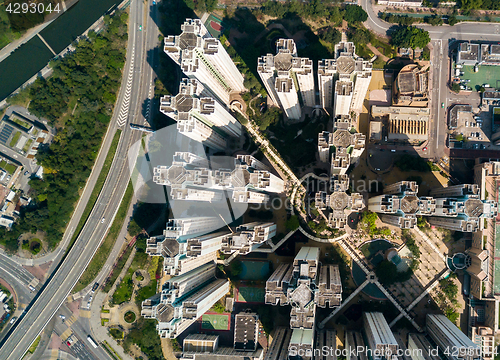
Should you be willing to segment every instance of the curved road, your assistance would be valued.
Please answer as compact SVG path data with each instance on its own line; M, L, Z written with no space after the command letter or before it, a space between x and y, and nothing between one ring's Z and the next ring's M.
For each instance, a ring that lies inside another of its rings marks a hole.
M130 146L141 138L141 133L133 131L126 125L130 122L141 123L144 118L141 113L143 106L153 96L153 70L147 62L147 53L157 46L157 36L147 35L153 32L148 29L139 30L145 19L144 4L152 9L151 1L145 2L137 0L132 0L130 7L129 28L129 38L126 64L124 74L130 70L132 74L131 81L124 75L118 101L113 116L110 130L113 135L117 127L118 116L124 107L132 110L126 112L126 119L115 157L103 188L87 222L73 246L62 263L47 281L35 302L31 304L28 311L11 332L6 340L0 344L0 360L21 359L31 344L40 333L65 300L89 263L112 223L117 211L129 181L128 159L127 154ZM154 22L149 22L151 28L155 27ZM127 99L125 94L134 94Z

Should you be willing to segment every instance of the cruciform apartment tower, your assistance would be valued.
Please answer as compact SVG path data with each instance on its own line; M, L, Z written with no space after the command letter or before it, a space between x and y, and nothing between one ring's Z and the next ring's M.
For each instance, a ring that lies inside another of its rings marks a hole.
M165 37L164 44L164 51L172 60L178 64L185 75L192 79L193 78L197 80L201 83L219 99L223 104L229 104L230 100L230 94L234 92L240 93L245 91L243 75L239 71L226 51L218 39L212 37L199 19L187 19L181 27L182 33L179 35L172 35Z
M377 196L369 199L368 210L379 213L381 220L404 229L414 228L417 222L417 216L427 216L430 224L436 226L452 230L466 232L475 232L484 229L484 219L496 218L497 212L497 203L492 200L481 200L479 196L480 191L478 185L457 185L431 191L430 197L417 197L418 185L411 181L402 181L386 187L384 195Z
M318 66L318 79L320 99L321 106L325 109L330 108L334 108L334 116L345 115L350 114L350 111L361 112L364 100L371 80L372 72L372 64L368 61L362 59L355 54L355 45L351 42L341 42L335 45L334 59L324 59L319 61Z
M179 87L179 93L175 96L168 95L164 96L160 99L160 111L166 115L177 121L177 128L180 133L211 148L218 150L224 150L227 146L227 140L228 136L237 137L241 136L241 124L231 115L227 109L223 106L214 98L210 94L200 82L195 79L188 79L186 78L181 80Z
M289 120L300 120L302 113L301 106L315 107L315 89L313 71L313 65L311 59L298 57L295 42L291 39L279 39L276 44L276 55L268 54L258 58L258 66L257 70L264 84L269 95L275 104L281 107Z

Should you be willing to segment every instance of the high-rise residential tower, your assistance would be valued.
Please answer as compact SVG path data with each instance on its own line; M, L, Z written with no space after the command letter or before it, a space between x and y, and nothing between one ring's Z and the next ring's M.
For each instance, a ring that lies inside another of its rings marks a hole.
M355 54L355 45L351 42L341 42L335 45L334 59L324 59L319 61L318 68L318 81L321 106L326 109L333 108L335 115L348 115L350 111L361 112L364 100L371 80L372 70L372 64L368 61L362 59Z
M226 51L218 39L213 38L199 19L187 19L181 27L182 33L174 36L172 35L165 37L164 44L164 52L180 66L183 73L191 79L193 78L199 81L221 101L225 104L229 104L230 98L230 94L234 92L240 93L245 91L243 75L239 71Z
M302 114L301 110L301 106L315 107L315 90L312 61L307 58L302 58L297 56L296 45L292 39L278 39L276 46L276 55L268 54L259 58L257 70L265 86L267 91L273 102L282 108L289 120L299 120Z
M229 111L207 92L202 84L195 79L189 79L185 78L181 80L179 87L179 93L175 96L169 95L163 96L160 100L160 111L166 115L181 123L193 119L201 122L216 133L229 136L238 137L241 135L241 125L229 112Z

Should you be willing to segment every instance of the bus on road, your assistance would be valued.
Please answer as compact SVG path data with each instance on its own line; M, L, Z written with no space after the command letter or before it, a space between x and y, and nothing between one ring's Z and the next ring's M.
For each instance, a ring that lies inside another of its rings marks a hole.
M88 335L87 338L88 342L95 348L99 347L98 346L96 342L94 341L90 335Z

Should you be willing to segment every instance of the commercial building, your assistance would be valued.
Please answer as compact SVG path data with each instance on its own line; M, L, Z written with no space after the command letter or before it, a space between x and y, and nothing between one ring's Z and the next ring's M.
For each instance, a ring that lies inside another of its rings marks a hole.
M429 108L393 106L379 106L373 105L371 111L372 121L383 123L386 130L388 141L399 143L418 145L422 143L428 139L430 112Z
M489 327L483 326L473 326L471 329L471 339L481 350L481 358L484 360L490 360L494 359L495 353L496 352L495 345L495 334L493 330Z
M427 314L426 325L428 333L444 354L449 360L456 360L463 359L472 360L481 359L481 348L475 344L455 325L445 316L441 314Z
M171 35L164 38L164 51L170 58L180 66L183 73L191 79L196 79L208 90L218 98L224 104L229 104L231 93L240 93L245 91L244 81L243 77L218 39L212 38L205 27L199 19L187 19L181 27L182 33L176 36Z
M422 0L378 0L378 5L392 6L405 7L411 6L412 7L421 7L422 5Z
M429 67L421 68L415 64L408 64L401 69L397 76L394 87L395 89L394 104L401 106L427 106L428 96L428 83Z
M396 359L396 356L399 346L389 326L382 313L378 312L365 312L363 315L363 322L365 334L368 344L368 346L371 351L371 358L374 360L379 360L383 358L388 359Z
M312 60L305 58L297 57L296 43L291 39L279 39L276 44L276 55L269 54L259 57L257 70L265 86L267 91L273 102L282 108L289 120L300 120L302 115L301 106L315 107L315 91Z
M333 108L335 116L340 115L349 115L350 111L361 112L364 100L371 80L372 70L372 65L369 61L365 61L355 54L355 45L351 42L341 42L335 45L334 59L324 59L319 61L318 66L318 81L321 106L326 109Z
M143 301L142 306L141 316L157 320L157 330L162 338L175 338L190 326L203 314L209 309L222 297L229 292L230 285L228 280L218 279L215 276L216 263L212 263L199 267L181 276L172 278L165 283L161 292L149 299Z
M449 113L448 128L451 130L457 129L457 128L465 125L465 121L470 121L472 118L472 106L468 104L455 104L450 108Z
M467 42L463 42L459 44L457 51L456 63L460 65L464 65L473 66L481 62L480 44L478 44Z
M255 351L242 351L236 350L231 347L224 347L220 346L212 352L190 352L192 351L182 352L180 360L263 360L264 356L264 352L262 348L260 348Z
M435 190L436 196L448 196L446 197L417 197L418 186L415 182L403 181L390 186L385 189L386 194L374 197L369 199L368 210L379 213L382 221L406 229L413 228L416 224L417 216L427 216L430 224L436 226L456 231L475 232L484 229L484 219L494 218L497 213L497 206L495 202L490 200L479 200L478 189L473 185L462 185L454 186L447 190Z
M221 251L226 254L231 254L237 250L241 255L245 255L251 252L276 235L277 226L273 223L252 222L238 226L235 233L233 233L226 235L222 238Z
M242 312L235 315L234 340L234 350L251 351L255 351L257 348L259 333L259 322L258 324L259 316L255 313L246 312Z
M264 165L251 156L245 155L238 155L234 160L234 169L211 169L207 159L188 152L175 152L171 166L158 166L154 168L153 180L156 184L171 186L170 197L175 200L193 200L211 202L225 201L226 192L230 193L234 202L255 203L263 203L269 199L268 193L281 193L284 189L284 181L265 169Z
M189 121L200 121L209 128L214 130L215 133L222 135L238 137L241 135L241 125L229 112L226 107L222 105L206 91L202 84L195 79L189 79L185 78L181 80L179 87L179 93L175 96L169 95L163 96L160 100L160 111L166 115L181 123ZM184 134L190 136L188 132Z

